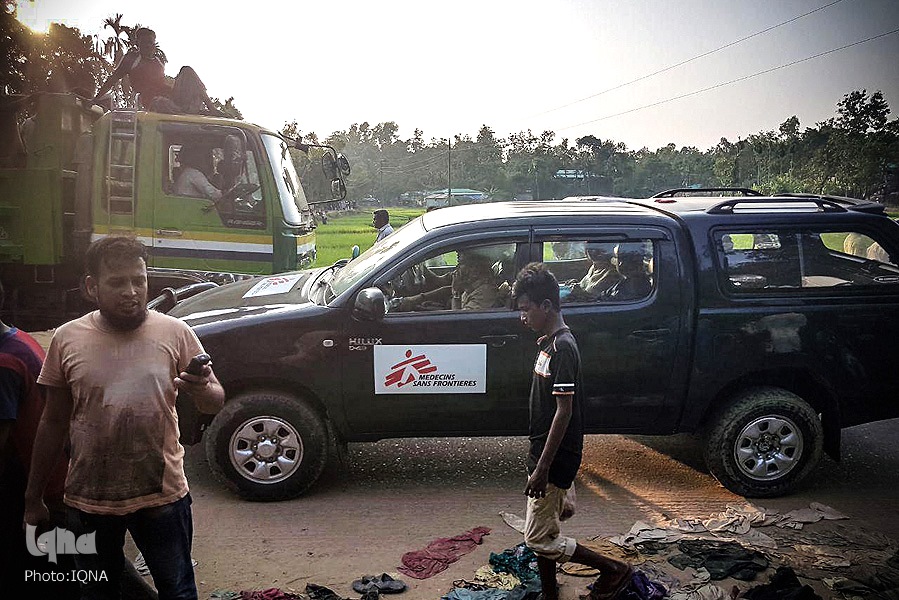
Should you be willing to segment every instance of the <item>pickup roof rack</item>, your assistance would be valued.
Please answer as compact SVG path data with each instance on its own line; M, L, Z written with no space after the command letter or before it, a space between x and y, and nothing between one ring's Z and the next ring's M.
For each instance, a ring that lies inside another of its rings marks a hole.
M807 200L814 199L833 202L842 205L846 205L846 209L873 214L883 214L886 207L882 203L840 196L800 193L778 193L774 197L798 198Z
M654 199L663 199L672 198L679 194L685 195L707 193L724 193L739 194L746 196L760 197L763 194L750 188L734 187L708 187L706 188L676 188L662 191L650 197Z
M748 198L729 198L706 209L706 214L732 214L737 211L739 207L749 211L788 210L796 210L799 204L812 209L816 212L847 212L846 202L840 202L836 200L812 195L801 195L797 196L756 197Z

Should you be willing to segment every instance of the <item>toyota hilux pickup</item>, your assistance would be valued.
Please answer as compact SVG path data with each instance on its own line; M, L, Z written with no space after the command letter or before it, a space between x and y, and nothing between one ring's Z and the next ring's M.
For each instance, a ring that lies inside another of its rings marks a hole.
M426 212L358 256L330 266L227 284L183 300L169 312L191 324L211 355L227 396L226 405L202 433L211 467L224 482L246 499L269 500L297 497L312 487L333 451L342 444L403 437L506 436L527 434L529 390L536 336L523 327L509 290L518 271L529 262L543 260L561 283L563 314L582 351L585 432L651 435L700 434L709 471L727 488L750 498L786 494L810 472L825 452L838 458L843 427L899 416L899 369L895 369L899 322L899 228L881 204L839 197L811 195L763 196L752 190L672 190L647 199L592 197L458 206ZM628 283L594 294L584 282L594 264L595 248L607 248L615 281ZM463 274L481 279L466 288Z

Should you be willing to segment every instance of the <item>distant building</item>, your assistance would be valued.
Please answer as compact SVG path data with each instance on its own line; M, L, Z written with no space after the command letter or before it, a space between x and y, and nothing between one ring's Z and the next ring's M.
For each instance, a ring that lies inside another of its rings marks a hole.
M564 183L565 192L570 193L593 194L611 194L612 190L612 181L607 177L593 173L589 171L576 169L560 169L554 173L553 178Z
M428 209L439 208L464 204L478 203L486 201L490 198L486 192L471 189L461 188L453 188L449 194L446 188L445 189L432 191L427 194L424 199L425 205Z

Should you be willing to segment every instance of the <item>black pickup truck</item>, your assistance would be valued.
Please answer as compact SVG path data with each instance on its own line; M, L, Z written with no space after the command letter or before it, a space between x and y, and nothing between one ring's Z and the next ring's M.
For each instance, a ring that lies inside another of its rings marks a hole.
M564 317L579 341L582 355L586 432L655 435L689 432L703 435L707 468L728 489L751 498L788 493L816 464L824 451L838 458L842 427L899 416L899 371L896 367L899 316L899 228L879 204L844 198L809 195L763 197L754 192L674 190L646 199L579 197L557 201L481 204L435 210L416 218L359 256L327 267L228 284L181 301L169 312L192 325L212 358L229 400L204 433L211 468L240 495L257 501L298 497L315 482L335 444L402 437L523 435L527 432L528 392L536 342L510 304L509 287L519 269L530 261L544 261L562 283ZM451 299L447 284L466 256L479 256L493 282ZM606 248L613 256L617 291L589 292L586 277L594 264L595 248Z

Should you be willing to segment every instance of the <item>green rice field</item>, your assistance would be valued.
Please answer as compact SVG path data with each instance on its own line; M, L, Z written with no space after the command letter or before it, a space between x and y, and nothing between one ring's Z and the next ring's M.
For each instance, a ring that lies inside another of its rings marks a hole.
M318 224L316 231L316 239L317 259L313 266L327 266L342 258L347 258L351 256L352 247L357 244L362 252L373 245L377 234L375 229L371 226L372 216L372 211L358 211L329 217L327 224ZM425 212L424 208L401 208L393 207L388 209L390 216L390 223L396 229Z

